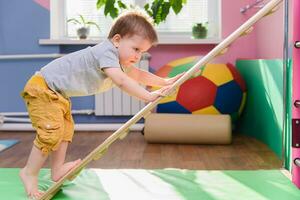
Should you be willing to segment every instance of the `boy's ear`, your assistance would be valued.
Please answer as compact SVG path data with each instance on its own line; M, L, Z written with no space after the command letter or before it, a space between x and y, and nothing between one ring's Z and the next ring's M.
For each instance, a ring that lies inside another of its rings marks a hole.
M121 39L121 35L119 34L115 34L112 38L112 42L117 49L119 46L120 41Z

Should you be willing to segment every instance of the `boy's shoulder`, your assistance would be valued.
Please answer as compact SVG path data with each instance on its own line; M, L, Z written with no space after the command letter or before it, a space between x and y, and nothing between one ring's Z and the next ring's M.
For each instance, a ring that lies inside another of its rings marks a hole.
M118 58L118 51L117 49L109 39L105 39L104 41L92 47L91 46L91 50L95 57L98 58L102 57L102 55L107 54L113 54L117 56Z
M104 40L100 43L92 47L93 51L94 49L99 50L99 49L108 50L117 51L117 49L109 39L106 39Z

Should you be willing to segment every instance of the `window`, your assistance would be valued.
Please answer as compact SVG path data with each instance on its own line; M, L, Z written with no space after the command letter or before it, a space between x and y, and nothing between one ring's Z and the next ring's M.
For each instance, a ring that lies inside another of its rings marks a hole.
M187 4L183 7L181 12L176 16L171 8L166 21L160 24L157 28L159 38L168 38L175 41L182 38L191 38L192 27L194 23L199 23L208 22L208 38L215 39L220 39L221 26L220 25L220 0L187 0ZM96 5L97 0L51 0L51 39L76 38L76 25L65 22L71 18L78 17L78 13L82 15L87 19L96 22L100 27L100 31L94 26L91 27L90 33L90 37L95 38L99 38L107 36L113 21L110 16L104 17L103 7L99 10L97 10ZM124 3L133 4L135 3L142 7L148 0L123 0Z

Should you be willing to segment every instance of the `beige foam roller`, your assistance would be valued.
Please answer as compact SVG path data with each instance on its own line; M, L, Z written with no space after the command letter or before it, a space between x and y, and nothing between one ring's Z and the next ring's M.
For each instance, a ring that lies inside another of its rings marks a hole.
M181 114L150 114L145 120L144 136L147 142L152 143L166 143L189 144L231 144L231 119L229 115L203 115Z

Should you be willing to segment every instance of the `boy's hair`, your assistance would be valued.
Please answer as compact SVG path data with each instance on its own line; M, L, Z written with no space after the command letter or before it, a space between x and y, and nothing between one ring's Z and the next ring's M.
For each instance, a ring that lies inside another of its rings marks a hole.
M158 41L157 34L154 27L153 23L150 17L145 13L136 9L125 12L117 18L113 25L111 29L108 37L109 39L113 38L113 36L117 34L121 35L121 37L130 37L134 35L138 35L144 37L154 45L156 45Z

